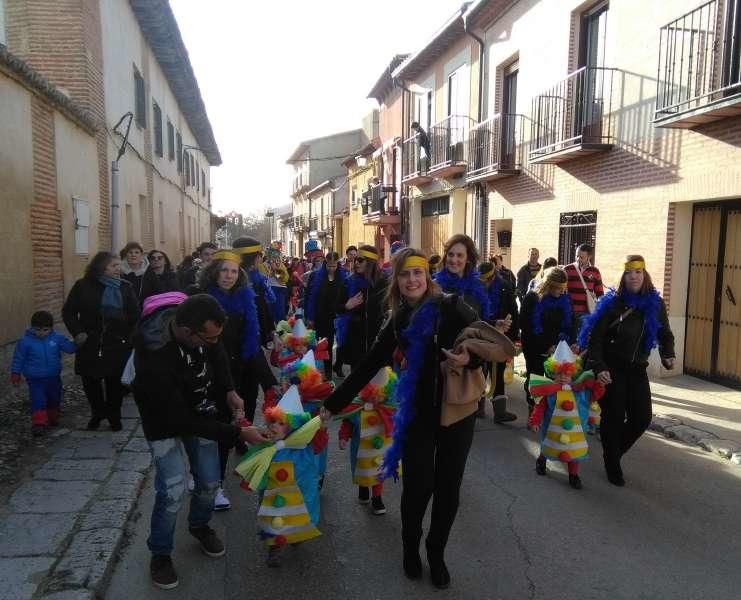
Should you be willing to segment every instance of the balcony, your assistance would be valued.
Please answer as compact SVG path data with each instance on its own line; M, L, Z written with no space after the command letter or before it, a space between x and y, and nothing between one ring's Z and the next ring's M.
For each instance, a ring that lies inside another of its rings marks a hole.
M292 218L291 227L293 230L298 232L307 230L308 228L307 220L304 215L300 215Z
M478 124L470 131L468 139L468 168L466 178L467 183L482 182L519 174L522 167L522 157L524 122L524 116L516 114L498 114Z
M532 125L529 158L530 163L556 163L599 152L609 151L613 146L612 128L613 124L612 106L614 69L602 67L582 67L554 86L532 99Z
M308 228L310 232L318 232L319 230L319 218L317 217L311 217L308 221Z
M303 192L308 191L309 185L308 175L302 171L298 172L293 176L291 188L291 196L296 197Z
M451 115L430 128L430 139L431 153L428 174L439 179L455 177L465 172L467 167L467 158L465 150L465 143L473 123L471 117L456 115Z
M404 140L402 144L402 154L403 158L402 167L402 182L408 185L417 186L430 182L433 179L427 175L428 160L429 158L426 154L423 156L421 150L421 146L418 144L416 134Z
M711 0L673 21L660 29L657 99L654 121L655 126L669 128L690 128L727 117L741 114L741 50L739 44L741 33L741 19L739 15L739 0Z
M362 218L364 224L375 225L395 225L400 224L400 215L397 207L393 204L389 206L389 194L395 191L394 186L375 185L362 195Z

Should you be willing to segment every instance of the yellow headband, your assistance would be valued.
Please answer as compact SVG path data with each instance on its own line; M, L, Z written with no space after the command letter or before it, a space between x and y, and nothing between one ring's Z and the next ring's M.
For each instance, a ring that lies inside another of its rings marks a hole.
M252 246L242 247L233 249L233 251L239 255L252 254L258 253L262 251L262 245L254 245Z
M493 277L495 273L495 269L492 269L492 270L486 273L484 273L480 274L480 280L483 281L488 281L493 278Z
M233 251L227 250L220 250L213 255L213 260L227 260L232 261L238 264L242 261L240 255Z
M404 262L401 269L422 268L428 271L428 262L425 258L418 256L409 256Z
M632 270L637 269L645 269L645 261L636 260L634 261L626 262L624 265L624 271Z
M358 256L360 256L370 260L377 261L378 261L379 256L378 254L371 251L365 250L361 250L358 252Z

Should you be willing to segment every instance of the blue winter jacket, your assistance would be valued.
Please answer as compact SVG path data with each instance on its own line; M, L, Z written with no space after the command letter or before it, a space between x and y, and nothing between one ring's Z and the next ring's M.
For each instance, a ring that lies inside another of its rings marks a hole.
M24 336L17 342L14 353L11 370L12 373L21 373L28 379L33 379L58 376L61 372L62 367L61 360L61 352L72 354L77 350L75 344L65 336L53 330L44 338L37 337L33 332L32 328L28 328Z

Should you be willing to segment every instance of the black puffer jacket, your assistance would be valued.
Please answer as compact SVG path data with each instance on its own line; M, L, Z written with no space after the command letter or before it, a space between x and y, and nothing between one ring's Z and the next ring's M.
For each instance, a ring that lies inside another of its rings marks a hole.
M554 308L544 310L541 317L542 331L539 335L533 331L533 314L540 300L538 294L533 291L527 293L522 303L522 309L519 320L523 351L526 357L530 359L547 356L550 348L558 344L561 333L563 317L561 310ZM565 340L569 343L573 340Z
M440 349L452 349L459 333L477 318L473 309L456 296L444 295L437 300L440 304L437 346L431 341L427 348L422 373L419 377L416 400L416 419L421 419L431 426L438 426L440 417L441 405L442 377L440 375L440 364L445 358ZM338 388L327 398L324 405L335 414L351 402L357 394L383 366L391 364L394 351L398 347L404 352L406 348L406 343L401 333L408 325L413 312L409 306L403 306L395 317L386 320L370 350ZM470 366L479 366L477 359L473 358Z
M628 309L622 298L618 297L594 326L590 335L587 352L588 358L586 365L596 373L607 370L631 367L644 367L648 365L649 352L644 351L645 322L644 315L638 310L633 311L621 320L620 318ZM660 357L666 359L675 357L674 337L669 325L664 300L660 302L658 318L661 326L657 333L657 338Z
M360 361L370 348L383 322L386 313L385 298L387 283L386 277L381 277L371 286L362 291L364 302L350 311L350 320L347 333L347 338L343 347L343 358L346 364L354 364ZM337 295L336 314L343 314L348 312L345 306L349 298L348 289L349 277L342 285Z
M101 306L104 287L99 281L82 278L73 285L62 309L62 314L65 325L73 337L81 333L87 333L87 340L77 351L75 358L75 372L79 375L99 378L120 376L131 350L131 337L139 315L139 304L129 283L122 279L120 288L123 300L123 310L120 318L103 317Z

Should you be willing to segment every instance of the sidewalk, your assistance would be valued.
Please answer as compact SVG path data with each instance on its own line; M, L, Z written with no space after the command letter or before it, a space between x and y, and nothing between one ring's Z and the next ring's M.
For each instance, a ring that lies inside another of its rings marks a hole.
M32 476L16 489L0 513L0 598L7 600L21 600L41 598L48 600L89 600L102 591L123 538L125 525L135 505L151 461L149 450L140 427L138 413L131 396L125 399L122 412L124 430L117 432L105 431L63 430L57 439L47 438L51 458L32 472Z

